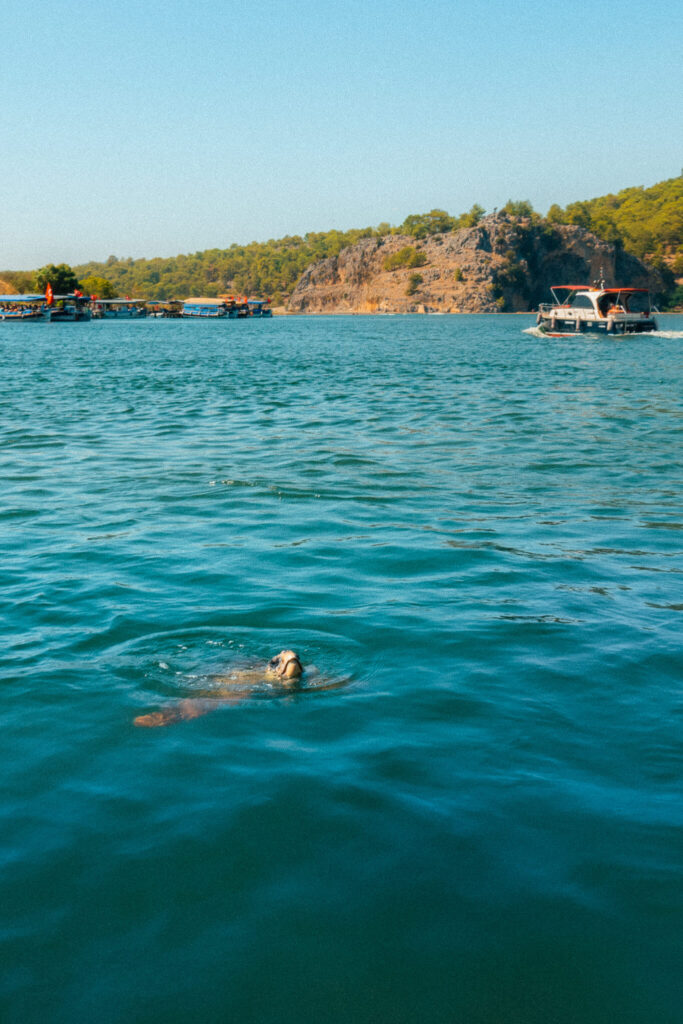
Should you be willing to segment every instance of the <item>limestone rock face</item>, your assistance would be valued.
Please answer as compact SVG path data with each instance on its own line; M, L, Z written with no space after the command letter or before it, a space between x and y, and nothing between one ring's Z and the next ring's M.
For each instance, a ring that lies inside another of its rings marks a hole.
M558 225L511 218L504 212L484 217L477 226L420 240L405 236L362 239L359 243L305 269L288 302L289 313L402 313L418 312L485 313L501 311L521 312L535 309L540 301L548 301L551 284L590 284L604 276L606 286L644 286L656 291L663 286L658 273L633 256L576 225ZM426 258L423 266L385 270L387 257L408 246ZM422 280L409 282L416 273Z

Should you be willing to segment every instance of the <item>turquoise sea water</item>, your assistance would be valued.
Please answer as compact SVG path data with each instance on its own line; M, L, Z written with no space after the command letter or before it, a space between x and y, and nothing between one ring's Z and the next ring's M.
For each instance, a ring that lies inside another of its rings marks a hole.
M263 322L6 325L0 332L0 529L2 537L2 801L0 807L0 1018L4 1024L239 1022L243 1024L595 1024L672 1024L681 1020L682 701L683 523L681 464L683 317L663 318L664 335L617 340L543 340L523 332L531 317L286 318ZM269 657L289 645L339 689L284 695L264 691L199 718L160 729L135 728L133 718L212 688L214 676Z

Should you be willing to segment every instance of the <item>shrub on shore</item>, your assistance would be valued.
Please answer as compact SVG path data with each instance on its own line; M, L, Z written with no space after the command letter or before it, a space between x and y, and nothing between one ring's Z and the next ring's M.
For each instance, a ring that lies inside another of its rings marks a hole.
M419 285L423 283L423 278L421 274L417 274L410 275L408 286L406 290L406 296L412 296L417 292Z
M387 256L383 262L383 266L385 270L391 271L402 268L412 268L422 266L427 263L427 258L425 254L418 251L409 245L400 249L396 252Z

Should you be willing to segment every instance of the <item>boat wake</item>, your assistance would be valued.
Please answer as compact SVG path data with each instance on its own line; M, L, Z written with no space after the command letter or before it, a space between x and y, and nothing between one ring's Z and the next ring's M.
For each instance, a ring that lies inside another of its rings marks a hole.
M583 332L566 331L562 332L558 331L553 334L548 334L536 326L523 329L523 333L536 337L550 340L566 338L581 338L588 341L602 340L605 336L604 334L592 333L587 331Z
M580 332L576 333L572 331L562 333L558 332L558 337L575 338L581 338L585 340L601 340L622 341L637 338L683 339L683 331L676 331L658 330L645 332L638 334L617 334L607 335L603 333ZM554 337L545 333L536 325L523 330L523 333L536 337L545 338Z

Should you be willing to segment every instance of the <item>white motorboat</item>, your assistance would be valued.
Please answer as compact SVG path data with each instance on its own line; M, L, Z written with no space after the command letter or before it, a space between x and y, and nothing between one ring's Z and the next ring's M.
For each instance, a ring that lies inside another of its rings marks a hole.
M649 290L643 288L621 287L607 288L603 286L577 285L557 285L550 288L554 302L540 305L537 317L537 326L545 334L551 337L559 337L584 333L604 333L608 335L640 334L658 330Z

